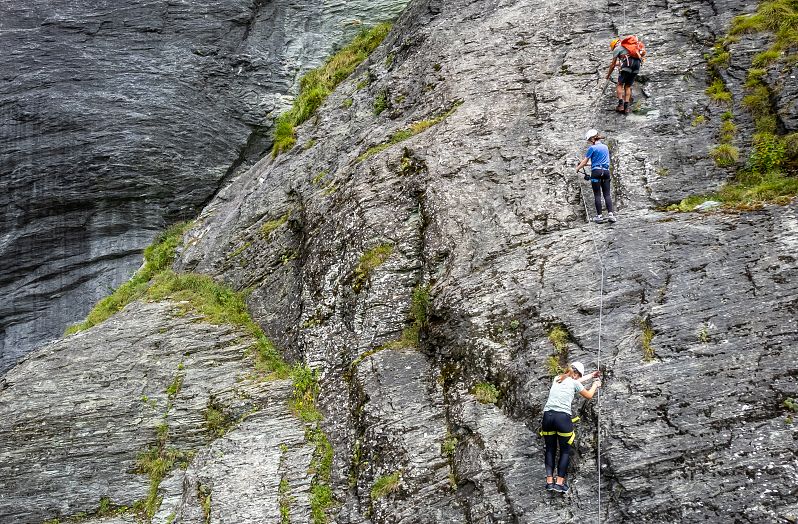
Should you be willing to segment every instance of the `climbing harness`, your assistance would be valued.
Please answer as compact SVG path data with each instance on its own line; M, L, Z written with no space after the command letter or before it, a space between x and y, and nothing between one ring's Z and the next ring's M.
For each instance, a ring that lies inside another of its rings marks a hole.
M569 437L569 440L567 442L570 446L574 442L576 433L574 429L570 432L545 431L541 430L539 434L544 437L546 436L557 435L563 437ZM576 423L580 420L580 416L576 416L571 419L572 423Z

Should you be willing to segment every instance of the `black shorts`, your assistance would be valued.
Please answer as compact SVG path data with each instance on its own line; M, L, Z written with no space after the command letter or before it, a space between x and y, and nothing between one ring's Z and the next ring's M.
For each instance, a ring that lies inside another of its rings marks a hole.
M618 78L618 84L620 85L627 86L631 87L632 86L637 75L637 72L625 71L620 71Z

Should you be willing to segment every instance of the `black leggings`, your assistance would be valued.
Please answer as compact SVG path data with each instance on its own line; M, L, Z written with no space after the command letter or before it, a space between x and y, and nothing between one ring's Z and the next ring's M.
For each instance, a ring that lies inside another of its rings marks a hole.
M608 212L614 212L614 207L611 194L610 173L608 170L596 170L591 172L591 186L593 191L596 210L598 215L602 215L602 205L601 201L602 193L605 201Z
M571 436L561 436L556 435L544 435L545 445L545 458L546 476L553 476L557 447L559 442L560 456L557 471L559 477L566 477L570 458L571 446L568 442ZM543 432L554 431L561 433L571 433L573 430L573 424L571 415L562 412L554 411L545 411L543 415L542 428Z

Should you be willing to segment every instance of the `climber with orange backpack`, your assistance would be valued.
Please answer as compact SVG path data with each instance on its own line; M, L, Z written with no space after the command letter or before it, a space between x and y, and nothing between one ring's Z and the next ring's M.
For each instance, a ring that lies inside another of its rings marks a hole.
M611 41L610 48L613 53L613 58L606 78L609 80L616 66L620 69L616 90L618 101L615 111L627 114L631 111L632 93L632 86L646 57L646 51L644 43L635 36L631 35L623 38L616 38Z

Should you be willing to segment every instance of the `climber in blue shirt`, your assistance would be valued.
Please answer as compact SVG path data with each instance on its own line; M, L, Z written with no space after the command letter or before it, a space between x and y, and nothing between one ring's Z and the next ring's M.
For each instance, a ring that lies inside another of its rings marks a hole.
M590 162L591 168L591 173L589 177L594 196L594 202L597 214L592 221L600 224L605 220L602 214L602 193L608 213L607 221L612 222L618 221L614 215L614 207L611 194L610 158L609 148L599 141L603 138L596 129L590 129L585 135L585 139L591 144L587 151L583 160L578 164L576 171L578 172Z

